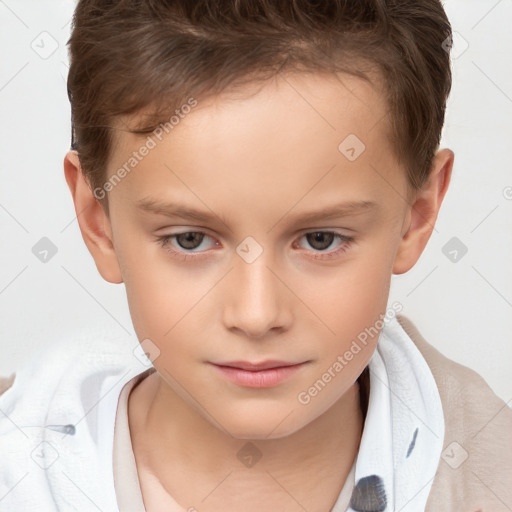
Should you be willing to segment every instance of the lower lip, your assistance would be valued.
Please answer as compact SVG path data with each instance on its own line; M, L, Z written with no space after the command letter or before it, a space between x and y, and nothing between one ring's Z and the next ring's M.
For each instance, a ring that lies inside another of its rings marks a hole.
M264 370L254 371L245 370L238 368L229 367L212 364L219 371L229 380L234 383L241 386L253 388L268 388L276 386L294 375L306 364L302 363L297 365L273 368Z

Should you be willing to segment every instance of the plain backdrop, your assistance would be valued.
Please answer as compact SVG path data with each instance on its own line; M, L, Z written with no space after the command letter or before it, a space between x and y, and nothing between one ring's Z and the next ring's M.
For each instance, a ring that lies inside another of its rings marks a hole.
M70 145L70 110L66 92L67 42L74 2L70 0L0 0L0 218L1 240L0 263L0 375L10 375L22 365L26 357L59 338L67 338L72 344L74 331L106 331L125 336L136 343L123 286L103 282L82 239L63 172L63 158ZM450 147L456 154L452 181L429 244L415 267L407 274L393 277L390 301L399 300L404 306L403 314L412 320L426 339L448 357L479 372L502 399L512 405L512 58L512 0L451 0L444 4L454 30L453 85L441 147ZM40 247L48 249L46 261L41 261Z

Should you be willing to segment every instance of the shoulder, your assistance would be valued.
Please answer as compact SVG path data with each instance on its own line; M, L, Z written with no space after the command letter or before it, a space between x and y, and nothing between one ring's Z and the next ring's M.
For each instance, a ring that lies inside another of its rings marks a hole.
M412 321L399 314L397 318L400 324L419 350L429 366L438 387L444 405L450 401L455 405L459 414L480 416L485 409L494 410L495 407L504 408L504 420L512 421L512 411L503 400L498 397L484 379L475 371L448 358L426 341ZM444 411L453 417L454 410Z
M6 377L0 377L0 396L11 387L14 381L15 377L15 373L12 373L10 376Z
M111 380L125 372L142 371L145 367L138 351L139 344L135 336L123 335L101 328L85 330L78 330L49 341L42 342L38 349L29 355L21 366L17 368L8 376L0 376L0 404L5 412L22 409L34 420L37 409L43 418L47 413L47 408L54 402L60 402L74 395L85 400L83 394L96 388L105 380Z
M440 507L444 510L454 510L466 512L508 510L512 509L512 489L510 485L512 481L512 409L496 395L483 378L476 372L446 357L426 341L412 322L400 314L397 318L400 324L419 350L429 366L437 385L443 408L445 423L444 449L432 488L428 510L435 510Z
M482 394L497 402L505 403L497 397L485 380L475 371L448 358L426 341L412 321L402 315L398 315L397 318L400 324L419 350L424 358L427 362L440 389L445 394L445 398L451 398L455 394L460 392L463 398L470 395L472 397L471 404L477 408L483 404L478 404L474 402L474 392Z
M108 447L112 445L118 398L125 383L148 368L148 360L140 358L140 351L133 352L141 346L135 336L114 334L109 331L78 331L48 344L43 344L11 376L0 378L0 496L5 496L2 502L10 510L52 510L58 500L60 509L69 503L68 498L77 503L80 510L89 510L86 497L76 489L88 487L91 498L103 510L111 510L111 493L105 493L104 484L110 476L108 468L111 457Z

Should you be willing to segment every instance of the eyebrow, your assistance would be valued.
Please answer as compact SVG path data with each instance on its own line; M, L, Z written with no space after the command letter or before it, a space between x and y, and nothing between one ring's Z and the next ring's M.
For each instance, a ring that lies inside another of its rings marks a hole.
M283 218L288 217L293 223L306 223L359 215L375 210L379 204L372 201L363 200L361 201L349 201L329 206L317 211L294 214L289 213L291 209L280 218L279 223ZM201 222L210 222L216 219L220 219L224 224L228 225L228 220L216 214L212 211L203 211L190 207L176 203L159 201L149 197L140 200L136 202L137 207L143 211L151 213L180 218L186 220L193 220Z

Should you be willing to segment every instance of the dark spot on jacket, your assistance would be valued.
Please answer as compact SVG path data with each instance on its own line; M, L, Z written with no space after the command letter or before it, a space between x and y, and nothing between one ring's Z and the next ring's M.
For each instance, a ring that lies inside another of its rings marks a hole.
M367 477L361 478L356 485L351 496L350 507L357 512L381 512L385 510L387 503L386 493L382 479L376 475L371 475Z

